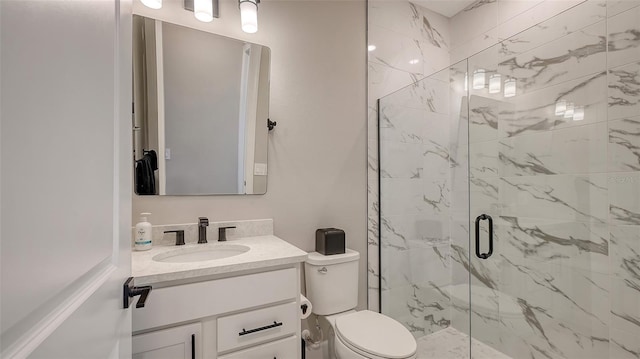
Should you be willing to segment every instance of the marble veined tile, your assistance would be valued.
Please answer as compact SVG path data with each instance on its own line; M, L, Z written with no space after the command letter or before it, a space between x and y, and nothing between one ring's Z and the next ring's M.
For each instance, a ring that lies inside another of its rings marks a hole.
M450 299L441 287L431 282L416 284L411 286L408 300L405 302L407 315L401 316L397 318L415 337L421 337L448 327L451 323L450 310Z
M426 134L425 123L426 111L419 109L396 105L391 101L382 101L381 104L379 119L379 140L386 141L420 144L424 142L424 135Z
M513 297L520 308L522 315L513 315L504 318L500 323L506 327L501 333L505 336L500 340L507 346L502 351L515 357L554 358L608 358L609 341L608 332L609 275L580 270L567 267L528 261L514 260L504 257L501 286L501 291ZM515 352L506 348L516 349Z
M469 202L470 212L476 216L482 213L495 214L500 214L502 210L500 200L500 179L496 177L492 178L475 178L473 177L469 179Z
M507 102L500 103L498 138L517 136L527 134L543 132L556 129L575 127L598 122L606 121L607 102L606 79L605 73L604 72L570 81L538 91L530 92L518 96ZM583 116L578 117L566 112L561 106L565 108L576 108L578 113Z
M468 335L453 327L450 327L418 339L417 359L465 359L472 357L476 359L508 359L511 358L488 345L474 338L469 338Z
M499 187L499 195L502 214L506 216L540 218L586 222L593 221L605 223L608 219L608 187L606 174L591 174L589 175L561 175L506 177L500 178Z
M609 135L606 122L600 122L594 124L521 136L511 137L500 140L497 157L499 157L499 175L508 177L517 176L607 172L607 148Z
M409 258L410 251L406 250L398 251L384 251L383 249L381 260L381 267L382 289L389 289L400 288L406 286L410 286L412 282L412 276Z
M423 150L423 146L419 144L385 141L381 141L379 150L380 154L380 178L395 178L414 179L421 178L423 170L422 166Z
M449 285L451 280L450 247L448 243L435 246L428 246L424 245L414 248L409 251L409 263L411 270L411 281L416 284L427 283L431 283L440 287L444 287Z
M640 62L636 62L609 70L608 83L609 90L608 109L608 120L623 118L627 118L640 116Z
M636 7L608 19L608 64L609 68L617 67L632 62L640 61L640 7Z
M436 217L444 216L448 218L450 206L450 191L451 193L449 178L443 177L445 178L426 178L423 183L421 194L421 199L423 207L423 213L427 216L438 216Z
M609 230L607 225L602 223L577 222L546 219L511 217L502 216L501 224L497 229L502 240L500 252L514 262L524 261L537 262L542 266L552 264L606 274L609 273Z
M499 142L496 140L493 141L481 142L469 144L469 152L470 160L469 160L471 175L475 178L488 178L497 177L499 174L499 150L498 152Z
M425 210L425 203L422 198L423 196L423 181L419 179L382 178L380 181L383 190L380 194L381 207L383 216L390 216L412 214L419 214Z
M612 335L612 344L619 346L621 351L627 351L627 356L631 354L640 355L640 345L637 340L633 341L626 340L631 337L640 338L640 226L611 226L611 274L612 278L611 297L611 329L623 331L633 335L626 337Z
M448 115L449 111L448 82L429 77L416 82L388 95L381 99L382 105L391 103L397 106L401 106L419 109L423 109L429 112L433 112Z
M426 245L435 245L449 242L450 236L450 230L447 216L427 216L423 214L413 215L386 215L384 211L384 203L382 203L381 218L381 245L383 252L398 251L404 251L415 247L419 244Z
M587 1L564 12L554 17L506 39L501 42L500 55L502 57L514 56L531 50L535 48L546 44L602 20L606 19L606 9L604 0L598 1ZM513 2L520 3L518 0Z
M609 122L609 145L608 149L609 155L609 164L608 168L610 172L640 171L640 116L632 118L617 120Z
M539 4L545 0L498 0L498 23L503 23L523 13Z
M610 221L612 224L625 225L640 225L640 172L629 172L627 173L618 173L610 174L608 183L609 193L609 199Z
M562 16L562 13L583 2L586 0L575 0L549 1L547 0L524 12L504 22L500 23L498 30L499 30L499 39L506 39L524 31L551 18L558 16Z
M614 328L610 329L610 350L609 357L617 359L637 359L640 355L640 342L637 340L640 334L637 330L633 330L633 324L627 321L622 321L620 325L623 329L621 330ZM626 328L630 326L632 328Z
M424 63L426 56L427 45L410 37L373 25L368 28L369 43L377 47L373 50L368 52L368 57L369 61L385 65L391 68L417 74L424 75Z
M607 0L607 16L611 17L616 15L624 11L626 11L635 7L640 6L640 2L636 0Z
M499 138L516 136L547 131L557 129L581 126L607 120L607 81L606 72L600 72L539 90L526 92L508 100L506 105L504 101L500 103L498 134ZM566 113L566 109L572 106L577 109L583 115L579 118Z
M450 169L450 152L446 145L441 143L442 138L430 140L423 144L423 175L425 179L434 178L448 178ZM444 137L445 139L449 137Z
M395 69L386 65L373 62L368 62L368 81L369 103L369 108L374 109L375 111L376 100L392 93L398 90L411 85L420 79L423 75L416 73L412 73Z
M446 149L448 147L449 129L450 126L447 115L431 112L424 109L420 109L396 104L392 99L386 99L381 102L379 128L380 126L380 139L386 141L413 143L420 143L438 146Z
M474 2L455 15L451 19L451 36L452 48L457 48L470 41L477 34L482 34L497 27L498 23L498 4L497 0L479 0Z
M517 93L540 89L594 73L606 70L606 22L602 21L595 24L579 30L527 52L514 56L503 58L499 65L498 70L502 75L517 79Z
M484 141L496 140L498 137L498 133L499 113L503 105L500 101L493 99L475 95L472 95L469 100L469 143L486 142Z
M370 25L376 25L393 31L412 38L416 40L429 43L434 46L440 48L445 49L449 48L450 41L450 37L448 25L448 19L421 6L407 1L399 1L373 0L368 2L369 8L368 20Z

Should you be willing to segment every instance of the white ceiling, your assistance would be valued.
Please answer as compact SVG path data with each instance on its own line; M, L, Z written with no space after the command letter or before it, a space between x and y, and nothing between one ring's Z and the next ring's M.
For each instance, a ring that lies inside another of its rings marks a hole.
M469 5L476 0L409 0L415 4L421 6L438 13L450 18Z

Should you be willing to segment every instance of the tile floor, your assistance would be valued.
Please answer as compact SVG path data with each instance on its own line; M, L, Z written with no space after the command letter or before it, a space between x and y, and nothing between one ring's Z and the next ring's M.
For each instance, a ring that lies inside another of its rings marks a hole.
M417 339L418 346L417 355L417 359L458 359L469 358L469 335L450 327L448 328ZM472 344L472 359L511 359L510 357L479 341L473 339Z

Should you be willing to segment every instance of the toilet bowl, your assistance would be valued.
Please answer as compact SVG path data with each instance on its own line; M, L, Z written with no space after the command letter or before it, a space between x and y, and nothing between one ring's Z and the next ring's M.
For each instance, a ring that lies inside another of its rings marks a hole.
M416 341L410 332L398 322L391 318L382 314L368 310L358 311L353 310L357 306L358 284L358 267L359 253L348 249L344 254L325 256L316 252L310 253L305 265L307 297L312 303L313 313L327 321L331 329L329 336L329 350L331 358L342 359L408 359L415 358L417 349Z
M409 331L398 322L387 316L367 310L353 311L325 317L333 330L333 351L338 359L385 359L392 358L396 359L415 358L417 347L416 341Z

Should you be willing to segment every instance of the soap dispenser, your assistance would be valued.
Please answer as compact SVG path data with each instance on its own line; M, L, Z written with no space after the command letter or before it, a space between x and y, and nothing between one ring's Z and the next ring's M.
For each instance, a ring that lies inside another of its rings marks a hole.
M141 251L148 250L152 248L152 225L148 222L147 217L151 215L151 213L141 213L140 222L136 224L135 229L135 250Z

